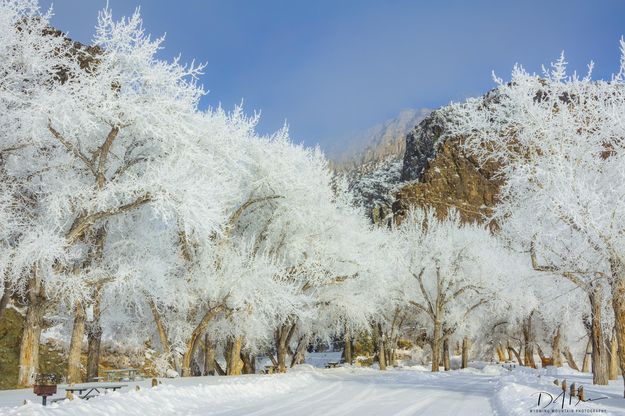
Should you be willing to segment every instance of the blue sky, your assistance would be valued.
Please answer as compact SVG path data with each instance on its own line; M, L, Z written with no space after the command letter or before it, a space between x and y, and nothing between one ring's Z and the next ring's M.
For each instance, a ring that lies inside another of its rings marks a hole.
M517 61L533 72L556 59L564 49L571 68L584 72L588 61L595 60L595 77L608 77L619 68L618 40L625 32L625 1L598 0L486 1L317 0L313 1L281 0L108 0L115 17L127 15L140 5L146 30L154 35L167 34L163 58L181 54L184 61L194 59L208 64L202 83L210 92L201 104L231 108L243 100L247 111L262 110L262 117L259 129L263 134L278 129L287 119L293 140L311 145L319 143L324 147L333 140L393 117L404 108L433 108L474 95L481 95L493 86L491 70L506 78ZM79 41L90 41L98 10L105 5L105 0L55 0L53 24ZM42 7L48 7L52 1L41 1Z

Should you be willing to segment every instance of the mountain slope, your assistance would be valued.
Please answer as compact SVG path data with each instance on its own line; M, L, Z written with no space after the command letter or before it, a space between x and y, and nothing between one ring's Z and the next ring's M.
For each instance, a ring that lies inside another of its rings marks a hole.
M333 167L339 170L349 170L373 162L385 160L392 156L402 157L405 150L405 137L407 133L430 113L430 109L410 109L401 111L398 116L365 130L334 141L327 151L328 156L333 162Z
M465 152L462 145L462 137L451 136L448 132L449 126L453 124L455 115L453 107L446 106L434 111L410 131L406 138L406 150L404 155L401 177L402 184L398 185L398 191L394 193L392 210L396 221L400 221L406 211L415 206L427 206L434 207L439 215L443 217L449 208L456 208L464 221L482 221L491 213L491 209L496 203L501 181L495 176L498 166L494 163L478 164L476 160ZM485 106L497 105L497 91L493 90L482 97Z
M501 182L494 176L498 166L492 163L480 165L463 150L461 137L449 136L448 129L454 122L455 113L452 107L446 106L426 114L425 110L401 114L399 118L367 130L372 136L368 139L360 139L361 143L372 143L371 147L366 147L341 163L335 165L336 170L346 175L352 191L355 195L355 202L365 208L374 223L387 223L400 221L411 207L433 207L441 217L451 208L457 209L464 221L483 221L490 213L496 201ZM485 105L496 105L496 91L491 91L483 97ZM400 136L407 123L414 123L401 137Z

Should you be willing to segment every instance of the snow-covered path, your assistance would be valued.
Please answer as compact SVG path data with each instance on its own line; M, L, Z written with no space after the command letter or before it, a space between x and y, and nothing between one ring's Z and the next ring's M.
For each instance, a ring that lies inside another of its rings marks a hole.
M350 415L490 415L495 414L490 401L494 394L495 380L493 376L455 373L433 375L419 371L395 371L383 372L366 369L345 369L319 370L306 367L283 375L263 376L243 376L236 379L215 377L173 380L155 390L149 389L112 394L85 402L68 402L43 408L35 403L11 409L3 408L11 415L68 415L89 414L142 415L146 414L221 415L322 415L327 416Z
M43 408L29 390L0 391L0 415L55 415L62 416L85 415L227 415L231 416L254 415L318 415L328 416L351 415L365 416L370 415L446 415L477 416L481 415L518 416L554 412L581 415L625 415L625 401L622 397L622 382L611 382L610 386L590 386L590 375L566 369L535 370L517 367L510 372L499 365L479 365L474 368L433 374L423 367L393 369L383 372L372 369L358 368L316 369L309 365L296 367L286 374L228 377L197 377L178 379L163 379L163 384L155 388L149 388L149 381L131 383L124 391L104 395L87 401L79 400L61 402ZM604 399L590 402L568 405L568 398L563 412L559 403L551 405L546 409L536 406L537 392L544 391L557 396L559 388L552 383L555 377L586 386L587 397ZM24 399L33 401L22 406Z
M459 375L455 377L432 377L424 378L422 373L405 372L400 378L397 373L371 372L368 377L339 370L330 370L320 374L316 374L312 382L306 388L288 393L279 398L270 396L250 403L234 403L214 411L209 409L199 414L222 415L248 415L252 416L275 415L293 415L298 414L331 416L348 415L456 415L460 414L475 415L490 415L494 414L489 398L493 397L495 381L493 377L483 376L476 380L475 376Z

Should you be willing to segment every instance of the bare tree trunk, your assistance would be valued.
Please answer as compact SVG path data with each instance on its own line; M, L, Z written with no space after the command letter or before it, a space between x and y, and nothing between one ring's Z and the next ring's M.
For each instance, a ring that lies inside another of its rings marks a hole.
M592 352L592 341L590 337L589 338L586 348L582 363L582 369L581 371L585 373L590 372L590 364Z
M148 295L147 297L150 307L157 329L157 331L163 352L164 353L168 354L171 352L171 348L167 334L166 329L156 305L153 299Z
M38 370L39 356L40 337L42 329L46 303L45 297L41 283L38 269L34 266L31 278L29 279L27 291L28 306L25 319L20 346L18 382L16 387L26 387L32 385L34 377Z
M534 312L532 312L523 324L522 330L523 334L524 346L524 360L525 366L528 366L532 368L537 368L534 360L534 349L533 351L534 339L532 325L532 317Z
M551 346L552 348L552 353L553 365L556 367L562 367L562 360L560 348L561 338L561 331L559 325L554 335Z
M542 349L538 343L536 343L536 347L538 355L541 360L541 362L546 362L544 361L548 359L547 358L542 350Z
M295 330L295 324L284 324L276 331L275 336L276 355L277 363L277 372L283 373L287 371L286 362L286 358L288 354L289 344Z
M102 284L98 284L95 288L93 294L93 315L90 322L86 324L87 337L88 341L87 368L87 380L90 381L95 379L98 375L102 331L101 322L101 312ZM98 263L102 263L104 248L107 232L105 227L101 226L96 230L94 244L93 259Z
M502 344L498 344L496 347L496 351L498 358L499 362L503 362L507 361L504 348L500 345Z
M290 368L294 367L294 366L299 364L303 364L305 360L305 355L306 349L308 345L308 336L303 336L299 341L294 354L292 358Z
M436 319L434 322L434 328L433 335L431 343L432 355L432 365L431 372L439 372L440 354L441 347L440 343L442 336L442 323Z
M101 313L100 306L102 293L100 288L97 288L94 294L93 316L92 321L88 322L86 326L88 345L87 368L87 381L94 381L98 375L100 357L101 339L102 335L101 318L100 320Z
M393 365L391 359L391 352L389 346L388 347L389 340L386 334L387 333L383 333L382 342L383 349L385 356L385 364L387 367Z
M564 353L566 359L570 368L575 369L573 370L579 371L579 367L578 367L570 350L568 347L566 347Z
M287 347L284 343L284 341L280 339L278 343L276 345L276 351L277 365L278 363L277 370L278 372L282 373L286 372L286 363L287 351Z
M518 363L518 364L523 366L524 364L524 363L521 357L520 352L516 350L508 343L508 352L511 357L513 353L516 358Z
M180 365L179 356L174 356L164 323L156 305L154 301L151 296L146 294L147 299L156 325L157 331L163 354L169 354L169 363L171 367L177 371L181 370L179 369Z
M204 375L209 375L213 376L216 374L215 361L216 360L215 347L214 343L211 340L209 334L205 334L204 341Z
M606 351L602 326L601 312L602 306L602 292L603 288L598 285L589 295L591 307L591 331L593 384L602 385L607 385L609 379L607 369L607 362Z
M37 265L33 265L30 277L27 284L26 297L28 301L28 306L25 319L20 346L18 382L18 387L24 387L29 386L33 383L35 374L38 370L39 358L40 337L43 326L43 320L47 302L41 279L40 271Z
M99 367L101 344L101 339L102 331L99 323L97 329L90 328L88 334L88 345L87 368L87 381L96 381L99 374Z
M191 376L201 376L202 374L202 368L199 363L197 354L195 355L194 355L190 369L191 369ZM198 346L198 350L199 352L199 348Z
M192 333L187 343L187 348L183 356L182 365L182 376L191 376L191 362L197 348L198 342L200 338L204 333L210 323L215 316L222 311L223 307L222 305L209 309L204 315Z
M188 342L187 349L184 354L182 359L181 368L181 377L188 377L192 376L192 361L197 349L197 340L194 342Z
M215 358L214 363L215 369L218 375L220 376L224 376L226 375L226 371L222 368L218 361Z
M449 341L448 337L445 337L443 341L443 347L442 345L443 351L443 364L445 372L450 370L450 354Z
M614 312L616 333L616 338L618 346L618 350L619 364L621 369L621 373L625 383L625 266L617 259L611 259L610 262L612 275L610 280L612 295L612 304ZM625 396L625 389L624 391L624 398Z
M534 353L533 344L531 343L526 343L524 346L524 365L532 368L536 368L536 364L534 360Z
M468 368L469 345L469 338L465 336L462 341L462 357L461 368Z
M383 371L386 370L386 357L384 341L384 334L382 330L382 327L380 323L377 324L378 330L378 357L379 369Z
M9 280L5 277L2 297L0 297L0 319L1 319L8 304L11 296L11 288L9 282Z
M241 352L242 342L240 336L235 339L228 342L228 345L226 350L227 354L226 360L227 364L226 373L228 375L241 375L243 367L243 362L241 359Z
M32 385L34 377L38 370L40 337L42 329L44 312L45 309L43 304L36 303L28 306L20 347L19 364L18 387L26 387Z
M618 343L616 337L616 331L614 328L611 338L609 342L609 349L610 353L609 362L609 380L617 380L620 372L620 369L618 353Z
M398 345L399 335L399 331L404 321L405 317L402 313L400 308L396 308L394 316L391 327L390 338L389 343L390 357L389 361L392 366L397 366L397 357L396 353Z
M250 353L243 353L242 351L241 355L241 359L243 363L243 374L255 374L256 372L256 357Z
M344 339L344 360L346 364L352 364L352 355L351 342L351 338L348 331L346 329Z
M74 310L74 320L68 356L68 373L67 377L68 383L79 383L82 381L81 368L81 359L82 345L85 329L85 312L81 303L77 303Z

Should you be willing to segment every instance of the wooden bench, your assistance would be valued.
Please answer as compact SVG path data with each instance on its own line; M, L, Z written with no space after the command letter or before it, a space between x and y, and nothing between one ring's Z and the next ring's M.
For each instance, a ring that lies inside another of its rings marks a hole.
M339 367L339 362L330 361L332 362L326 362L325 368L335 368Z

